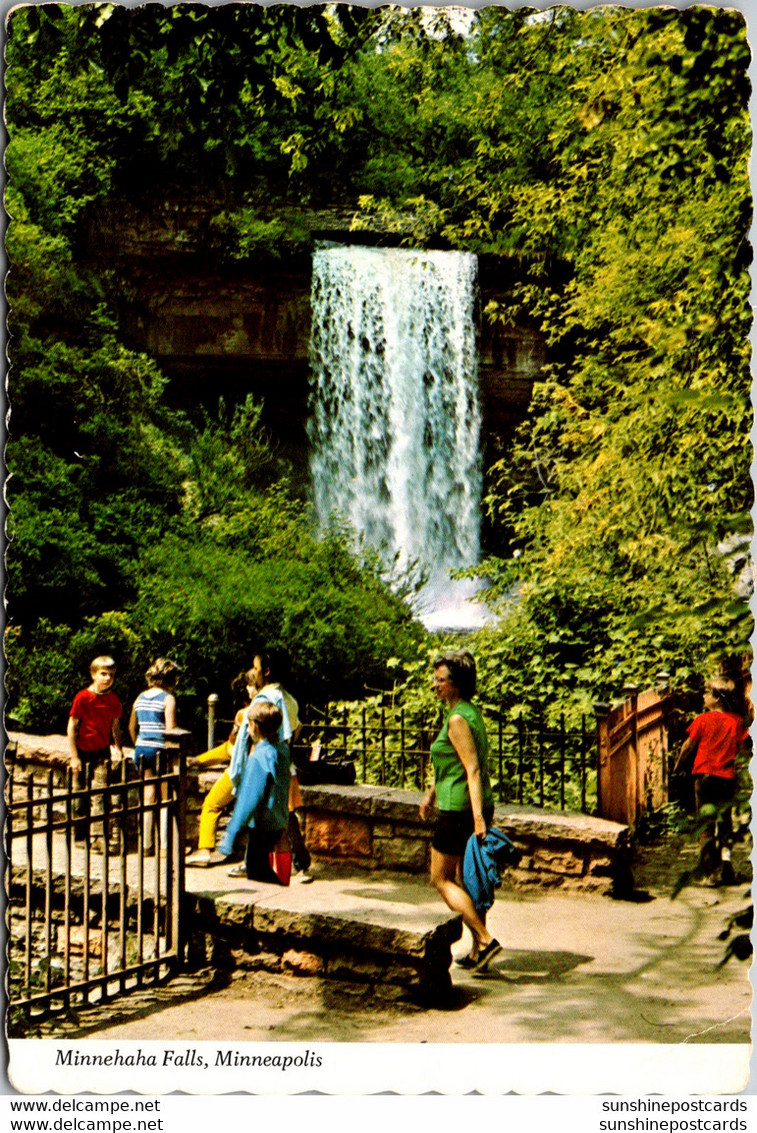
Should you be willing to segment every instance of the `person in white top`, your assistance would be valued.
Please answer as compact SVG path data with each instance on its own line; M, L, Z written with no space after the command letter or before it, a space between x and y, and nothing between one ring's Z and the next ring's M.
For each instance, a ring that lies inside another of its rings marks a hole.
M186 859L186 866L205 867L220 864L227 860L227 856L214 848L216 827L222 813L234 800L249 752L249 736L244 722L236 738L229 767L222 775L206 797L203 807L200 824L200 847ZM277 661L273 654L261 650L255 654L252 667L246 674L247 687L252 702L263 699L275 704L282 712L282 722L278 737L279 741L290 744L301 728L297 702L276 679L278 675ZM287 831L292 850L294 870L293 880L305 883L312 881L312 877L307 871L310 864L310 856L305 844L295 811L301 800L295 768L291 765L290 813Z

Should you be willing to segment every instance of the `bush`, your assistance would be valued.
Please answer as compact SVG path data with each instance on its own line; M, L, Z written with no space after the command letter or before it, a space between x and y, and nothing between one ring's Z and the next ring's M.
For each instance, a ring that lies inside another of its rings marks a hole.
M191 543L171 535L144 561L142 585L131 621L139 630L144 659L164 652L182 665L181 694L194 700L193 720L198 720L209 692L220 693L223 709L230 678L251 664L256 649L278 649L290 658L291 670L286 679L300 703L363 695L368 687L386 687L386 661L392 654L410 655L424 635L405 606L375 577L359 569L341 539L315 540L298 521L285 517L278 548L245 548L234 541L222 542L209 533ZM273 542L270 528L265 542Z

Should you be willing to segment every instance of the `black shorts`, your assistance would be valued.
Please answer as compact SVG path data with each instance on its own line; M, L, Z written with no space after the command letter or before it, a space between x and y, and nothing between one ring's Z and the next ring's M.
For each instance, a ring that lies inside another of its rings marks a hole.
M472 811L468 809L464 811L438 811L431 846L438 852L448 856L463 857L466 845L474 830L474 821ZM488 829L492 820L494 809L492 805L483 808L483 815Z
M106 767L110 764L111 754L110 747L94 750L84 750L77 747L77 752L81 765L81 771L73 774L75 781L84 782L90 785L95 772L99 767Z
M88 764L94 765L100 762L109 761L111 756L110 745L101 749L89 750L81 749L77 747L77 751L79 758L83 765Z
M710 774L698 774L694 776L696 805L698 810L704 805L708 804L719 807L730 806L734 800L736 782L735 778L727 778Z

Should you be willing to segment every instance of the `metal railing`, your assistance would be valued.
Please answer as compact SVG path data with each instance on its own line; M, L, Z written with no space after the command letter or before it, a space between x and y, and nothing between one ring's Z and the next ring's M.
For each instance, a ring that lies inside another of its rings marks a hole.
M495 795L500 802L593 813L597 803L596 718L583 717L578 728L568 728L562 715L557 725L547 725L543 720L511 722L503 712L487 706L482 711L489 741L489 773ZM301 765L309 761L316 745L320 760L347 760L354 763L357 781L368 784L423 790L430 781L430 747L441 726L442 714L440 710L415 712L371 705L338 707L328 704L322 708L307 705L301 712L303 726L292 748L295 763ZM211 748L216 738L215 727L224 728L231 723L214 717L209 719L208 742Z
M22 1035L35 1020L113 998L134 988L171 978L181 962L184 947L181 909L184 880L186 734L176 731L152 778L127 759L110 768L107 779L87 787L76 787L70 771L41 770L16 763L10 752L6 785L6 815L9 1033ZM152 853L147 840L153 830Z

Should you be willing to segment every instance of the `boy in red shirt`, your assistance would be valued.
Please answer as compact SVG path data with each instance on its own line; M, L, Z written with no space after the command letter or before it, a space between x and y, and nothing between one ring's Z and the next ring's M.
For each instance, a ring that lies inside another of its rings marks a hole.
M91 685L75 695L68 723L69 765L73 774L73 786L76 791L107 785L107 771L111 756L110 747L111 740L119 757L123 759L120 720L123 711L121 703L112 690L116 668L114 660L107 656L98 656L90 664ZM92 848L95 852L103 852L102 824L99 824ZM103 809L103 795L97 795L92 800L92 814L101 814ZM116 853L120 848L120 841L114 832L109 849Z
M735 793L736 777L735 759L749 736L743 718L732 711L725 691L709 687L704 694L704 713L696 717L687 729L688 734L675 765L675 771L694 754L693 768L696 810L700 815L704 806L714 807L717 811L716 819L707 824L703 832L703 841L712 842L716 852L719 843L719 859L712 865L721 867L721 881L726 884L733 884L734 878L731 856L732 829L731 808Z

